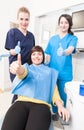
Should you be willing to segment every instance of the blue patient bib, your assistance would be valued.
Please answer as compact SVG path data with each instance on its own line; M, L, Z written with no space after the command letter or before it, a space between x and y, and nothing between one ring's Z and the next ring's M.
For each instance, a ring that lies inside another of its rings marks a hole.
M29 66L26 62L26 64L24 64L25 68L28 70L28 74L24 79L20 80L16 77L13 83L13 89L12 93L15 94L23 96L27 96L28 97L33 98L44 101L50 104L51 104L53 92L54 92L54 87L55 89L58 74L59 73L55 70L46 66L43 64L37 66L32 64L30 65Z

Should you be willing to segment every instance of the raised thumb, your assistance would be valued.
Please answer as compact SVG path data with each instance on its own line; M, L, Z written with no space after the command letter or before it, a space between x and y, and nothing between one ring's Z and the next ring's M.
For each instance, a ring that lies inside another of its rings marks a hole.
M17 62L20 67L21 65L21 54L19 53L17 57Z

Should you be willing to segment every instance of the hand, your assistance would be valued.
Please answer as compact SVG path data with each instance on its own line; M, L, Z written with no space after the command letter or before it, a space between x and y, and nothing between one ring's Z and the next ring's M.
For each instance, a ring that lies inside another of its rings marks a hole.
M44 63L45 65L49 65L50 61L50 55L46 54L45 55L45 59Z
M50 62L49 61L45 61L44 63L45 65L49 65Z
M59 56L63 56L64 55L64 51L62 47L60 46L57 51L57 55Z
M21 54L18 54L17 61L12 62L10 66L10 72L13 74L18 74L19 75L23 73L23 71L21 61Z
M62 106L60 106L59 108L58 106L58 111L60 118L61 116L63 120L67 122L68 122L70 118L70 114L68 110Z
M19 54L21 50L20 45L20 41L18 41L18 45L15 47L14 52L15 54Z

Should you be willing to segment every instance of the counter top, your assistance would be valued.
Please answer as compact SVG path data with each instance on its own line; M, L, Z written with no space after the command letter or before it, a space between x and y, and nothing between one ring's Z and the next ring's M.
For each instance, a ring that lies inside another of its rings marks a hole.
M84 48L78 48L76 49L77 53L79 53L84 52Z

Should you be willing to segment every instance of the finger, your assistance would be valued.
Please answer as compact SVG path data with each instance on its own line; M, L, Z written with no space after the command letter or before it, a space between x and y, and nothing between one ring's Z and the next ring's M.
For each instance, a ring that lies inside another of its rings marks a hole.
M70 115L71 114L67 113L66 122L70 119Z
M20 47L20 42L19 40L17 45Z
M9 68L9 69L12 74L16 74L15 67L12 63Z
M21 54L18 54L17 61L17 63L20 67L21 65Z
M12 70L14 69L10 67L10 69L9 69L12 74L16 74L15 70Z
M62 117L62 110L60 109L58 109L59 116Z
M61 116L63 120L67 119L65 117L65 115L66 114L62 113L62 116Z

